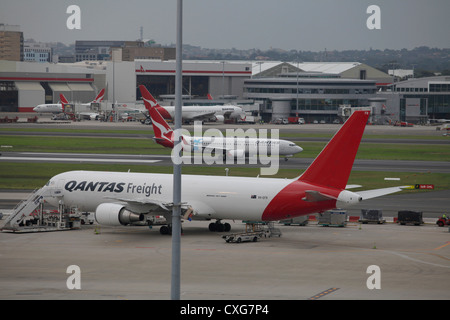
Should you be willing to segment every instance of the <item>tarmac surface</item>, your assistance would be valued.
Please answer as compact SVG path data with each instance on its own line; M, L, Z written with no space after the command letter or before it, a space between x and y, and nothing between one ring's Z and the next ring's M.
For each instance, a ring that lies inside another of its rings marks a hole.
M274 225L282 231L281 237L262 238L259 242L227 243L220 237L225 233L212 233L207 230L208 222L187 222L183 223L184 232L181 238L181 300L306 300L311 299L332 300L411 300L415 299L446 300L450 299L447 280L450 274L450 245L448 228L429 224L419 226L399 225L394 223L370 224L349 223L346 227L323 227L312 221L306 226L294 226ZM78 230L24 234L0 233L0 254L1 258L0 279L0 300L75 300L84 299L107 300L170 300L171 276L171 238L160 234L157 227L99 227L95 225L84 225ZM80 289L69 289L67 284L72 272L67 272L69 265L80 267ZM374 265L379 267L379 282L369 280L373 273L369 267ZM244 225L240 222L233 222L231 232L244 231ZM378 283L381 289L370 289L370 283ZM331 293L323 296L317 295L331 289Z

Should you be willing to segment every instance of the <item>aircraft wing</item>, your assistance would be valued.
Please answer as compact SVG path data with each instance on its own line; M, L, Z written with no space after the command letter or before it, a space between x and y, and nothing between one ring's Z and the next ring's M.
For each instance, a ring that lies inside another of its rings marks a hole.
M151 199L143 198L131 199L133 198L111 197L105 197L108 199L127 203L127 208L134 212L138 212L140 213L152 211L158 211L163 213L165 212L169 212L172 208L169 203L161 201Z
M362 200L366 200L394 193L402 191L402 190L411 187L409 186L400 186L396 187L393 187L378 189L363 191L355 192L362 197Z
M166 217L166 219L170 219L172 212L173 206L173 202L168 202L151 199L143 198L136 199L126 198L122 198L108 197L108 199L112 199L118 201L127 203L127 208L132 211L142 213L151 211L153 214L157 213ZM201 220L210 219L210 216L216 212L212 208L202 202L195 200L190 200L192 201L183 202L181 207L183 216L186 220L192 218Z

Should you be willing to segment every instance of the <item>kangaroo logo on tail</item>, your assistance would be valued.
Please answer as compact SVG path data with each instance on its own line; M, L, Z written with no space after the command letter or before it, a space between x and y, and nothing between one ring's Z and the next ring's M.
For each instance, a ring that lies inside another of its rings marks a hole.
M149 112L151 118L155 136L154 138L157 143L167 147L174 148L174 135L173 131L158 111L157 108L159 105L153 97L143 85L139 86L144 102L145 107Z
M105 89L102 89L97 96L93 101L95 103L101 103L99 102L103 101L105 93Z

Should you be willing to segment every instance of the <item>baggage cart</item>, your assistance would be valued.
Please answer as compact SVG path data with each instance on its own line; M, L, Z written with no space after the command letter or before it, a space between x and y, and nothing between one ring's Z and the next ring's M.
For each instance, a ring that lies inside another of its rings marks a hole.
M398 216L397 223L404 225L408 224L419 225L424 224L423 217L423 213L421 212L402 210L404 211L398 211Z
M362 209L359 221L360 222L364 224L371 223L375 223L382 224L386 222L382 215L382 210L376 209Z
M344 227L346 226L347 222L347 212L344 210L330 210L318 215L320 216L319 217L318 224L323 226Z

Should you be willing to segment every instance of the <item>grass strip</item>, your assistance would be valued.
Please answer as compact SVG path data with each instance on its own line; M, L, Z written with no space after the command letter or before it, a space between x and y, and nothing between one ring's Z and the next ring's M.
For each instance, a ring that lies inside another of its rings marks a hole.
M25 136L0 136L0 152L10 151L19 152L52 152L85 153L142 154L146 155L155 154L170 154L171 150L160 146L151 139L112 138L72 137L47 137ZM450 161L450 145L418 144L396 144L366 143L362 142L357 155L357 159L380 160L404 160L427 161ZM326 144L326 142L300 142L297 143L305 150L294 157L307 158L315 158L320 152Z

